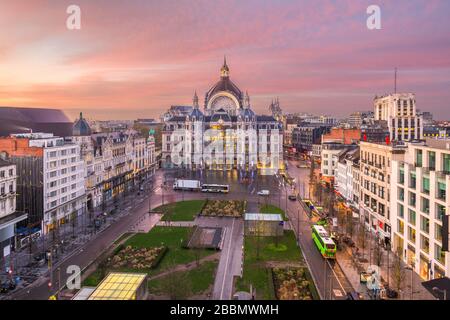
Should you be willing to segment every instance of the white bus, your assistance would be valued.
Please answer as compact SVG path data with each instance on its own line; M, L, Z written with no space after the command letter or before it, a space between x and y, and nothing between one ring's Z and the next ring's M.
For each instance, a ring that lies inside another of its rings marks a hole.
M215 193L228 193L229 191L229 185L208 184L203 184L202 187L202 192Z

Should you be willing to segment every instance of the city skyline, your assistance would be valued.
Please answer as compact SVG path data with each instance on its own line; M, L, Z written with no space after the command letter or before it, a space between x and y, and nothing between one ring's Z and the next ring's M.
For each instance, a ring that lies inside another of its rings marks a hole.
M202 100L211 82L215 80L225 54L228 61L233 81L251 95L253 110L266 114L272 98L279 97L283 111L291 113L300 112L326 113L340 118L355 111L373 110L373 96L394 92L394 68L398 68L398 92L416 93L418 109L432 112L437 119L449 119L450 48L448 30L450 26L445 14L450 7L447 1L377 1L381 9L382 30L368 30L366 25L368 1L320 1L316 2L288 1L282 3L250 1L243 3L228 1L205 2L169 1L162 2L140 1L121 3L76 1L81 10L81 30L66 30L67 8L72 3L63 1L50 5L45 1L19 1L6 3L0 15L0 28L9 32L0 32L0 69L0 106L61 108L74 120L81 110L87 117L101 120L112 119L157 118L171 105L190 105L195 89Z

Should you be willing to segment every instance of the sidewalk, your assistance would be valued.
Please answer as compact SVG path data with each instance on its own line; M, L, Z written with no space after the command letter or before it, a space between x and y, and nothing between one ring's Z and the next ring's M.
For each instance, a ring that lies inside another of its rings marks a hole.
M376 264L374 255L374 247L378 245L372 235L367 241L367 245L364 251L363 259L355 257L353 250L344 244L342 250L337 250L337 261L346 276L355 290L363 295L365 299L370 299L366 285L360 283L360 272L367 270L370 264ZM423 281L418 274L410 270L406 269L407 265L401 261L402 267L404 271L404 280L403 278L399 299L406 300L435 300L434 296L425 289L421 284ZM395 289L394 263L396 256L394 253L382 248L382 256L380 268L381 282L393 289ZM360 256L362 256L362 250L360 249ZM353 241L356 240L354 235ZM388 266L388 258L389 260L389 269Z
M17 251L13 251L10 256L8 261L1 261L0 280L2 281L10 278L10 275L6 273L6 263L8 267L12 265L13 273L13 277L20 277L22 280L19 287L27 286L37 280L48 272L49 265L47 262L40 264L34 260L35 256L46 252L49 248L53 248L53 255L52 264L55 265L62 261L80 247L87 243L99 233L107 228L122 217L128 214L133 206L146 200L145 194L139 196L131 191L129 193L121 196L117 202L109 201L105 207L101 206L97 207L91 212L86 211L83 215L77 216L74 223L70 222L60 227L57 233L49 233L34 241L30 251L30 246L25 246ZM98 218L102 220L100 227L96 230L93 221ZM103 212L110 212L117 207L116 213L103 216Z
M342 249L337 251L336 258L337 262L353 287L353 289L363 295L364 299L370 299L367 287L360 283L360 273L367 270L370 265L376 265L375 251L374 248L379 245L376 241L374 234L366 233L366 245L364 251L360 248L359 251L359 258L353 254L359 242L357 240L360 224L355 222L352 240L356 244L354 249L349 248L346 244L342 244ZM435 300L435 297L422 286L423 281L418 274L406 268L409 267L401 260L401 265L404 275L398 299L407 300ZM382 253L381 258L380 271L381 281L384 285L396 290L395 286L394 263L396 256L394 252L381 248ZM343 228L340 225L338 229Z

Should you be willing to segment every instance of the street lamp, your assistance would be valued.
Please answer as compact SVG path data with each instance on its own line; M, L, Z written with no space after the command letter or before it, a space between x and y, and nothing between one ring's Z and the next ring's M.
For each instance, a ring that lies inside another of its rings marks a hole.
M439 294L442 293L443 293L443 295L444 299L442 300L447 300L447 290L443 289L440 289L436 287L434 287L431 289L435 292Z

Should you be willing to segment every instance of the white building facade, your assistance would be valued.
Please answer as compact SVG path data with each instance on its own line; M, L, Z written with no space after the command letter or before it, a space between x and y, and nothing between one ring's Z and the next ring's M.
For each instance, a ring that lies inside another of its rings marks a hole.
M401 258L416 271L424 281L445 276L450 277L450 255L448 251L448 234L449 230L445 230L444 219L448 219L448 215L450 211L450 141L433 141L428 138L426 143L409 143L403 161L392 161L391 216L393 236L393 250L400 253Z
M397 93L379 97L375 97L374 102L374 114L375 120L379 120L386 121L387 123L391 141L407 141L423 139L423 120L421 116L416 113L416 99L414 93Z
M15 165L0 159L0 260L5 259L10 255L13 244L14 246L15 229L15 225L19 222L26 219L27 215L23 213L16 212L16 198L17 194L16 192L17 174Z
M251 108L249 95L241 91L230 79L228 67L225 60L220 72L220 80L206 92L204 103L204 112L200 111L199 100L196 92L193 99L193 107L190 114L170 115L166 118L162 134L162 163L165 168L184 168L190 170L221 170L225 171L237 169L242 172L258 171L259 173L271 175L276 173L284 168L283 155L283 131L282 122L278 120L272 115L256 115Z
M391 224L390 205L391 175L392 169L391 164L393 160L402 159L404 152L404 147L398 147L383 144L364 142L360 142L360 196L359 200L360 216L361 220L364 221L366 228L385 242L391 242Z
M85 164L80 158L80 148L77 144L64 142L63 138L53 138L30 140L30 146L44 147L43 166L43 183L44 205L43 230L45 234L59 227L77 217L85 212L86 201L85 186Z

